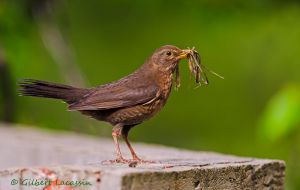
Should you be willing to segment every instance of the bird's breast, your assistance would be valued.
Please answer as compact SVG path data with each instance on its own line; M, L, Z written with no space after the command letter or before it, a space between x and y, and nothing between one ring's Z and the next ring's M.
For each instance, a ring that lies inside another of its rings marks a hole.
M167 99L171 90L172 86L173 78L172 72L171 74L167 74L163 73L164 74L159 75L158 79L156 80L159 87L160 88L164 99Z

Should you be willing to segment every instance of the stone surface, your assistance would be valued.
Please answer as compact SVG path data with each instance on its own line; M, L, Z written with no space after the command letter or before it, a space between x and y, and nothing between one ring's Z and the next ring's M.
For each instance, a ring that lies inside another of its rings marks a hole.
M5 189L26 189L54 189L50 187L60 187L67 190L76 189L99 189L104 190L108 189L117 190L170 190L207 189L211 190L216 189L226 189L230 190L239 189L256 189L269 190L284 189L284 173L285 165L283 161L275 160L249 158L245 158L209 152L199 152L183 150L157 145L133 144L136 150L142 158L156 161L156 164L140 164L133 168L125 164L104 165L101 161L113 158L113 144L111 139L101 139L93 137L69 133L54 133L42 131L36 129L21 127L4 127L0 123L0 190ZM123 144L122 149L126 158L130 155ZM77 186L64 185L56 186L63 183L77 183ZM36 184L43 182L47 185Z

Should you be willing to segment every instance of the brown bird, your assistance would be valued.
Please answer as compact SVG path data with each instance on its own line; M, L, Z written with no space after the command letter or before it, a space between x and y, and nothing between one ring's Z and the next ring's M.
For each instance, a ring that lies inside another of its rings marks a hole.
M131 128L154 116L165 104L170 93L173 81L173 75L178 66L180 60L186 58L191 52L191 50L182 50L174 46L168 45L159 48L147 59L141 67L131 74L117 81L91 88L78 88L70 86L37 80L25 79L19 83L20 87L20 94L26 96L32 96L58 99L62 100L68 104L68 110L73 111L78 111L85 115L89 116L98 120L108 122L113 126L112 135L114 141L117 158L112 162L123 163L128 163L132 161L124 158L121 153L118 141L118 137L123 137L131 153L133 161L140 162L146 162L138 157L128 141L128 133Z

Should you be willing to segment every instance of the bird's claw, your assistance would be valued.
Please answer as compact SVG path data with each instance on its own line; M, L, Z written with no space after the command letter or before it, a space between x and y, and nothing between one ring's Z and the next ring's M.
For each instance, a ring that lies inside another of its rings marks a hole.
M116 158L118 159L110 160L105 160L101 162L102 164L107 165L112 164L116 164L120 163L123 164L127 164L131 163L131 160L128 160L124 158Z
M148 164L153 163L157 163L155 161L151 160L144 160L137 157L136 157L132 159L132 162L136 162L141 164L145 164L150 163Z
M130 168L131 167L135 167L139 164L152 164L157 162L150 160L144 160L137 157L136 157L132 159L119 158L112 160L105 160L100 163L104 165L119 164L128 164Z
M132 160L130 160L129 167L135 167L139 164L152 164L157 162L150 160L146 160L140 159L140 158L136 156L135 158L134 156Z

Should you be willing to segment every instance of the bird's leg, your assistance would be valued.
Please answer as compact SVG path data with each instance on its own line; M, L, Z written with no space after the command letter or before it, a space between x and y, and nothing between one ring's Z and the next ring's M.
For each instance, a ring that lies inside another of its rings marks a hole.
M116 157L116 159L114 160L110 160L107 162L112 163L129 163L130 161L131 160L126 160L122 155L119 144L118 139L121 135L122 126L118 125L117 125L113 127L112 131L112 135L114 142ZM104 161L105 163L108 161Z
M138 161L142 160L137 156L137 155L131 145L128 139L128 138L127 134L125 137L123 134L123 137L131 153L133 160Z
M154 163L154 161L149 161L140 159L135 152L130 143L128 139L128 133L129 129L123 129L122 132L122 136L128 147L131 153L133 162L144 163Z
M121 126L117 125L118 126L114 126L112 131L112 135L114 142L115 148L115 152L117 157L115 161L115 162L120 163L128 163L129 161L124 158L123 158L120 148L118 140L118 137L120 137L122 128Z

